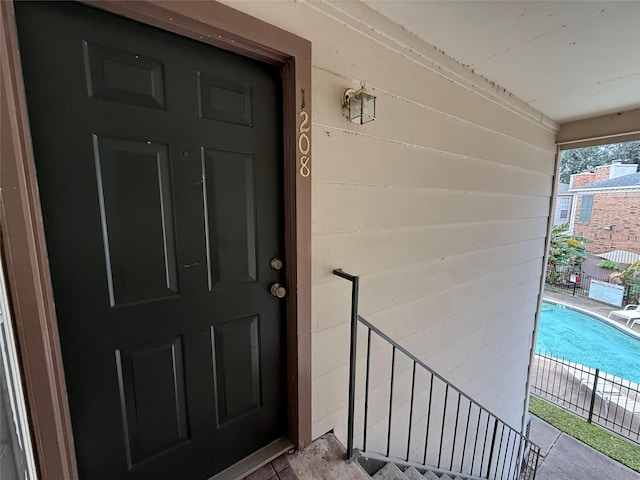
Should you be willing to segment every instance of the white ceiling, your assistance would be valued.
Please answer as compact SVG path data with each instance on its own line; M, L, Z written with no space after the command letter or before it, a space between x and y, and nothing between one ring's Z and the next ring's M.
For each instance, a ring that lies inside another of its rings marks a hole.
M495 82L559 123L622 111L640 107L640 1L444 1L362 0L369 6L490 80Z

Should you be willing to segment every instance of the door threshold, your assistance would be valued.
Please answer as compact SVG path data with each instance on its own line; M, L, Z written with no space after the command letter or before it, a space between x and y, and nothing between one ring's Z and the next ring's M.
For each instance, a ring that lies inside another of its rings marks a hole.
M247 476L286 452L294 448L292 443L286 436L276 440L219 473L207 480L240 480Z

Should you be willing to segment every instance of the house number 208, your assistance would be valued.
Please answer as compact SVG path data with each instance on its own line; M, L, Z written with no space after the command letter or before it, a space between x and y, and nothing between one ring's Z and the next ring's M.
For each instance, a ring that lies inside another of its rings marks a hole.
M310 169L308 165L310 159L309 155L310 151L310 140L307 134L311 128L308 126L309 116L307 112L301 111L298 115L303 118L299 128L298 149L301 155L299 172L301 176L307 178L310 174Z

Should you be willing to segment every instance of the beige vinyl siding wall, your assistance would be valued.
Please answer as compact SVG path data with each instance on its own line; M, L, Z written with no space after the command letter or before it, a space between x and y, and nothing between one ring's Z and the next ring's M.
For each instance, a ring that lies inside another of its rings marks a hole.
M346 440L350 284L330 274L336 266L361 276L361 313L441 373L518 428L522 422L531 344L538 302L555 161L555 124L496 86L411 35L358 2L225 2L229 5L313 41L312 259L313 263L312 408L314 438L332 429L342 441ZM345 88L358 86L363 79L377 96L377 121L362 127L348 123L340 112L340 97ZM387 398L389 372L380 367L372 379L374 398ZM409 392L398 396L396 408L406 410ZM371 425L381 422L386 412L372 412ZM397 374L410 375L410 366L399 364ZM394 436L402 437L405 428L394 424ZM414 422L424 421L424 415L416 414ZM365 349L361 338L360 363Z

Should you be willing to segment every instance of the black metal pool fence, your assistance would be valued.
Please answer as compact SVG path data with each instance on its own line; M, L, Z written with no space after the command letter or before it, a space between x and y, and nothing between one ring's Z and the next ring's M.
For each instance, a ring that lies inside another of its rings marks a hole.
M589 422L599 425L632 441L640 444L640 386L632 381L604 372L597 368L591 368L547 353L535 354L531 376L531 393L555 404L585 419Z
M553 271L547 273L545 281L545 288L552 290L560 291L571 295L585 298L589 298L589 291L592 280L603 281L601 282L612 283L608 277L596 277L579 273L572 273L565 271L560 267L556 267ZM631 304L637 304L640 296L640 285L632 284L624 286L624 291L622 303L622 307Z

